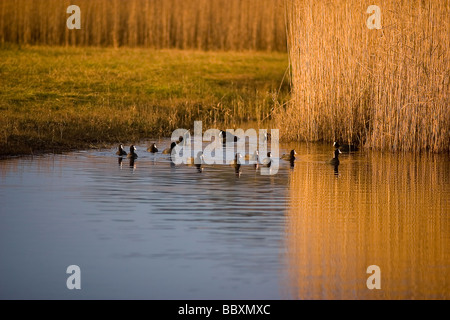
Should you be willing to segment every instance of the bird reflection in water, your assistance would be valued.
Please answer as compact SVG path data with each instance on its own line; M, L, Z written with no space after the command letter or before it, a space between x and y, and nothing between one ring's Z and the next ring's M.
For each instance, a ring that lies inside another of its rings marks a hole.
M240 153L236 153L235 158L231 163L231 166L234 167L235 171L236 177L240 177L241 173L241 159L243 158L241 154Z
M335 164L337 165L334 165L334 175L337 177L339 177L339 168L338 170L339 164Z
M202 164L204 159L203 152L199 151L201 152L198 152L197 157L194 159L192 159L192 163L194 164L197 169L197 170L199 173L203 172L203 169Z
M290 168L293 170L295 166L295 158L294 160L290 160Z
M129 167L133 169L133 172L136 168L136 162L134 158L130 158L129 161Z

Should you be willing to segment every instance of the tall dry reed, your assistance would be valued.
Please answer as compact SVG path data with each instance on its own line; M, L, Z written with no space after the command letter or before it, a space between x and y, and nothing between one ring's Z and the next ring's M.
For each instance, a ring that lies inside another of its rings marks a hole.
M212 50L270 50L281 51L286 50L286 39L283 0L79 0L75 1L61 0L0 0L0 42L9 42L23 44L100 46L118 46ZM70 4L77 4L81 10L81 30L67 30L66 21L69 16L65 11Z
M342 139L346 141L358 141L368 147L380 149L443 152L450 151L450 109L449 105L450 53L450 5L448 0L433 1L429 0L394 1L380 0L376 3L381 9L382 30L369 30L365 21L371 16L365 12L372 1L352 0L342 1L286 0L286 11L288 22L288 42L292 71L292 104L278 116L279 123L283 123L283 136L288 139L298 139L310 141Z

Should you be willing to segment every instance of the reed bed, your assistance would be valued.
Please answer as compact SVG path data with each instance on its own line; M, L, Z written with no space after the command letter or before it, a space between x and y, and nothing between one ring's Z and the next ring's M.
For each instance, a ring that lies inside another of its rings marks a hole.
M263 50L286 51L286 38L283 0L94 0L79 0L75 2L66 0L1 0L0 5L0 42L9 42L18 44L87 46L173 48L182 49L217 50ZM69 30L66 26L66 21L69 16L66 12L67 6L77 4L81 10L81 30Z
M450 5L448 0L436 1L425 0L399 1L379 0L377 4L381 10L382 30L369 30L365 24L370 15L365 12L372 2L357 0L338 1L286 0L286 9L288 24L288 46L292 68L292 100L290 105L277 115L282 137L287 140L328 141L339 139L350 142L357 142L369 148L412 151L450 152L450 110L449 105L450 53Z

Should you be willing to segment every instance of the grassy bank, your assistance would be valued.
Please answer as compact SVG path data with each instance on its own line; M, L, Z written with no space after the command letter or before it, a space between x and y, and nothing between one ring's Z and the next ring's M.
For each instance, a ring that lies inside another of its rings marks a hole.
M280 113L279 123L284 123L282 135L286 138L314 141L322 140L331 141L340 138L346 141L356 141L368 147L390 150L450 152L450 110L449 106L450 80L450 4L449 0L437 1L393 1L381 0L376 3L380 7L382 30L369 30L365 21L371 16L365 12L371 3L358 0L339 1L335 0L325 2L304 0L288 1L289 48L292 65L292 94L293 102L286 113Z
M277 94L287 66L287 55L282 53L234 52L207 52L171 50L80 48L2 46L0 52L0 156L59 151L120 142L137 141L148 137L167 136L176 128L192 128L194 120L202 120L205 126L217 127L224 126L232 127L246 121L260 122L270 118L271 111L288 98L289 87L283 84L279 96Z

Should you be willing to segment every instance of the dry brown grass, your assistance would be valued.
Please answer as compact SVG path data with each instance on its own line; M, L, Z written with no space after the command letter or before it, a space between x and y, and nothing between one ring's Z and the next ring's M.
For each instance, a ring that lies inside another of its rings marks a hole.
M0 42L9 42L23 44L102 46L118 46L214 50L267 50L286 51L286 39L283 0L79 0L75 2L66 0L0 0ZM70 16L66 12L67 6L77 4L81 10L82 30L67 30L66 19Z
M340 138L346 141L357 141L367 146L380 149L443 152L450 151L449 65L450 33L450 6L448 0L434 1L393 1L381 0L376 3L382 10L382 30L369 30L365 24L369 16L366 11L371 2L358 0L338 1L287 0L289 50L292 68L293 100L285 112L280 113L278 119L284 138L312 141L330 141Z

